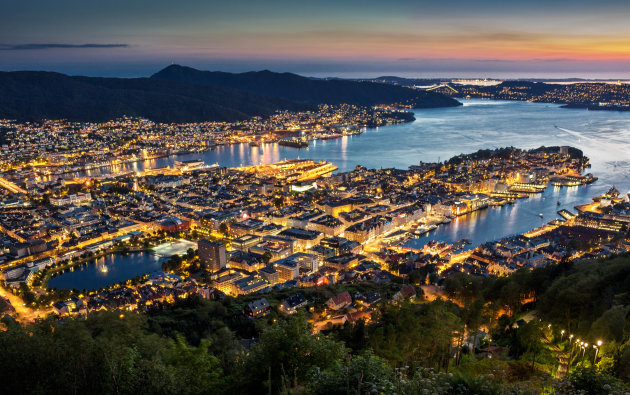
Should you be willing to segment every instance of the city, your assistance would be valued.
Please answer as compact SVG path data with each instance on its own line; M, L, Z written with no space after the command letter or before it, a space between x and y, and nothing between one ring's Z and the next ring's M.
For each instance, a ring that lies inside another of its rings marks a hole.
M0 21L0 381L4 394L92 394L445 395L630 394L630 40L630 3L619 1L530 0L523 2L330 1L300 2L267 1L95 2L36 0L3 4Z

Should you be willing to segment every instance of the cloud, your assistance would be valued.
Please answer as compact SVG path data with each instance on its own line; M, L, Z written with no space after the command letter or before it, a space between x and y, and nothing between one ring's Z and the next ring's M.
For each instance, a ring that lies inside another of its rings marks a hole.
M95 44L93 43L79 44L49 43L34 43L30 44L0 44L0 50L8 51L27 50L34 50L57 49L59 48L64 49L76 49L99 48L126 48L130 46L127 44Z

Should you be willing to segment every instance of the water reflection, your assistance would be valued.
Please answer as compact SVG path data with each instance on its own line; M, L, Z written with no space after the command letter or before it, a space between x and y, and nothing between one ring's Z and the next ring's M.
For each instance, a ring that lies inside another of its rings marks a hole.
M476 244L510 234L522 233L556 217L556 210L566 208L573 212L573 206L590 201L591 197L601 194L614 185L622 192L630 190L630 112L567 110L553 104L481 100L464 100L464 107L415 110L416 122L367 130L361 135L314 142L307 151L265 143L260 147L251 147L247 144L220 146L211 151L121 165L120 170L141 170L155 167L172 166L175 160L203 159L206 163L229 167L274 162L285 159L305 158L330 161L342 171L353 170L357 164L372 168L406 168L419 162L433 162L447 159L457 154L472 152L479 149L512 146L523 148L534 148L543 145L571 145L583 150L591 160L592 171L600 180L585 187L559 188L549 187L544 193L517 201L514 205L501 208L492 208L457 219L422 238L411 240L412 245L431 239L454 241L466 237ZM90 171L91 174L104 174L112 169L104 168Z
M97 289L125 281L132 278L161 269L161 262L160 257L148 252L135 252L125 255L110 255L96 259L95 262L79 267L73 268L69 271L54 277L49 280L48 287L60 289L83 289L92 290Z

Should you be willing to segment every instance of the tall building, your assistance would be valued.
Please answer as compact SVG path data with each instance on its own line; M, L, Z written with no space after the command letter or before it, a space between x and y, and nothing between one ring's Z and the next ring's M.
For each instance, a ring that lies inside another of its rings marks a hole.
M217 271L226 267L227 261L227 252L224 244L220 242L216 242L204 239L200 239L198 242L198 254L202 266L212 271Z

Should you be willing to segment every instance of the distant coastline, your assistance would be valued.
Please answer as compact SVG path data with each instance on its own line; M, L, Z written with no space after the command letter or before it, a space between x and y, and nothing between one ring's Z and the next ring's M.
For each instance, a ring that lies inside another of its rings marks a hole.
M605 106L590 104L572 103L568 103L561 106L559 108L572 109L584 109L590 111L616 111L625 112L630 111L630 107L614 106Z

